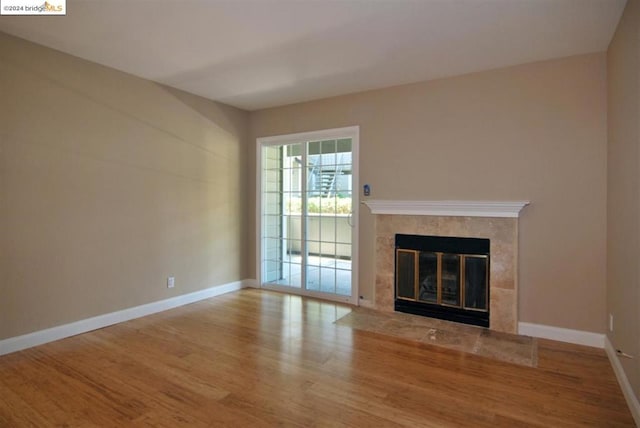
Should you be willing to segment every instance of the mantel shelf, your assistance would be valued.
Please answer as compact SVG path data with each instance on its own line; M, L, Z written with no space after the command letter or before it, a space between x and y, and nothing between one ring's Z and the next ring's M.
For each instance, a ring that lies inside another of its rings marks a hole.
M446 201L426 201L370 200L366 200L361 202L368 206L373 214L412 215L441 216L489 217L503 217L518 218L521 210L531 202L527 201L460 201L456 200Z

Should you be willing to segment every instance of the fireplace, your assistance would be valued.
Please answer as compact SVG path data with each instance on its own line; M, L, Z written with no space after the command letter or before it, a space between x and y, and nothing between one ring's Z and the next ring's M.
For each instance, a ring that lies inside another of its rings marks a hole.
M526 201L412 201L368 200L364 202L375 216L375 286L372 307L382 311L395 311L395 261L396 257L395 238L397 234L445 237L479 238L488 240L490 248L487 261L488 269L487 314L491 330L517 334L518 314L518 219L523 207L530 203Z
M431 236L395 234L395 265L394 310L485 327L489 327L489 265L490 239L476 238Z

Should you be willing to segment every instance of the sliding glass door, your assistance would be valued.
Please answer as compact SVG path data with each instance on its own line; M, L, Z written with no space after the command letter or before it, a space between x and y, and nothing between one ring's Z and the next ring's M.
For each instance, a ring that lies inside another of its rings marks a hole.
M259 265L260 279L262 287L356 303L355 271L352 267L355 251L355 234L354 212L357 207L354 201L355 161L357 157L357 128L342 129L259 139L258 144L260 198L259 221L260 230L259 249Z

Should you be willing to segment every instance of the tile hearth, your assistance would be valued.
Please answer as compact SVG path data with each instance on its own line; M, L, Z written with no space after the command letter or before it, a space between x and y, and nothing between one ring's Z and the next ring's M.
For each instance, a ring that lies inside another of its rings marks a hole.
M537 367L537 342L535 338L494 331L483 328L436 319L396 312L383 312L359 307L353 309L350 313L335 321L336 324L356 329L442 347L510 363L531 367Z

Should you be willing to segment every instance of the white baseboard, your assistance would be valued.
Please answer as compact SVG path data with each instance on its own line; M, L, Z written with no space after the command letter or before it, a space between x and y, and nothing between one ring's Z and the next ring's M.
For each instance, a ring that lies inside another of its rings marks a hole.
M167 310L248 287L248 283L243 280L213 287L163 300L142 305L78 321L23 335L0 340L0 356L57 340L83 333L115 324Z
M629 408L637 426L640 427L640 403L633 390L626 374L624 371L619 359L613 346L608 337L605 337L605 349L612 366L617 379Z
M605 335L596 333L544 325L522 322L518 322L518 334L548 339L599 348L604 348L604 343Z

